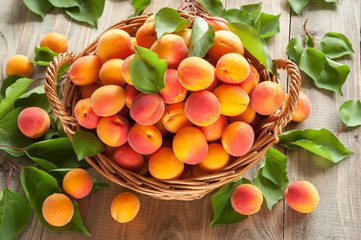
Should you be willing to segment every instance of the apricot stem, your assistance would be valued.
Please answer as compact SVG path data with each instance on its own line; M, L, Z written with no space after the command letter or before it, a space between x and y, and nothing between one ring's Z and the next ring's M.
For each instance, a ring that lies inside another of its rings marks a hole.
M312 38L315 45L315 47L318 51L319 49L319 48L316 42L317 39L313 37L314 36L310 34L306 28L307 23L309 20L310 19L306 19L303 25L304 32ZM306 43L305 44L305 48L307 48Z

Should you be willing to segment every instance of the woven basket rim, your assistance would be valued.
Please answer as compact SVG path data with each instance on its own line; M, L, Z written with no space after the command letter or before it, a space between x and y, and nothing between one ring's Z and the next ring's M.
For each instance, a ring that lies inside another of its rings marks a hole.
M276 69L282 69L287 71L290 77L289 88L289 96L287 104L285 104L275 113L266 118L260 128L261 132L249 152L218 172L198 177L180 180L162 180L146 177L120 168L111 160L102 154L85 158L87 162L95 168L100 173L112 181L127 188L158 199L171 200L189 200L198 199L229 182L239 177L249 170L256 162L261 159L270 146L278 141L278 135L282 133L282 128L286 126L291 119L294 111L297 105L301 82L301 78L297 65L286 59L277 59L273 61ZM74 133L81 129L74 116L73 110L76 102L79 98L79 87L72 84L71 80L67 77L63 92L63 103L60 99L56 91L56 75L60 66L65 63L71 63L82 56L95 54L97 43L102 34L111 29L122 29L133 35L139 27L143 25L149 14L140 16L121 21L106 30L99 36L81 52L74 53L70 52L59 54L49 65L46 76L45 86L45 90L51 106L54 112L60 120L70 140L71 140ZM280 81L274 76L256 59L245 49L245 56L248 61L253 64L259 73L260 77L260 81L270 81L280 84ZM179 11L183 18L188 17L188 12L183 11ZM190 13L192 17L195 13Z

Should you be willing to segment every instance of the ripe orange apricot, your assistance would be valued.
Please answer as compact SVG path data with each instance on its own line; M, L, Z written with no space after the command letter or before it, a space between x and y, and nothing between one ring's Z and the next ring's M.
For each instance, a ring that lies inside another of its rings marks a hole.
M152 155L150 159L149 160L149 171L153 177L160 179L175 179L179 177L182 173L184 169L184 163L178 160L174 154L172 149L170 148L165 147L160 149Z
M301 213L307 213L311 212L317 207L319 200L319 195L317 190L313 184L307 181L303 180L304 181L298 181L293 183L289 185L284 194L287 202L290 207L297 211Z
M74 206L71 200L66 195L59 193L55 193L46 198L42 206L42 213L44 218L49 224L57 227L61 227L65 225L70 222L73 216L74 212Z
M88 56L84 56L77 59L71 66L69 70L69 76L72 81L75 85L82 86L88 86L94 84L98 80L101 67L101 62L99 57L94 55L90 55Z
M77 169L73 169L66 174L63 180L63 187L64 191L72 197L76 199L80 199L86 196L90 193L91 190L93 185L93 181L92 178L86 170L79 168L75 168Z
M118 194L113 200L111 206L111 214L113 218L117 221L121 223L125 223L130 221L134 219L138 213L139 212L140 204L139 198L134 194L129 192L125 192Z
M121 68L124 61L122 59L118 59L114 58L107 61L103 64L101 68L99 73L99 77L104 85L115 85L122 86L126 83L121 74Z
M20 113L17 120L18 126L21 132L25 135L30 138L39 138L43 136L48 130L50 126L50 119L48 113L44 110L38 107L28 107L20 112Z
M31 74L33 70L33 65L26 56L22 55L15 55L8 60L6 67L6 72L8 76L15 75L23 75L27 77L29 77Z
M263 196L261 191L256 186L249 184L242 184L235 189L231 196L231 203L234 210L241 214L246 215L251 215L256 213L259 211L263 201Z
M40 42L40 47L44 47L45 46L47 47L54 52L58 54L63 53L67 51L69 47L68 44L68 42L65 36L59 33L53 32L54 33L50 33L44 36Z
M98 42L97 47L98 54L102 62L103 63L110 59L117 58L121 59L125 59L127 57L131 54L131 40L130 36L126 31L118 29L113 29L107 31L100 37Z

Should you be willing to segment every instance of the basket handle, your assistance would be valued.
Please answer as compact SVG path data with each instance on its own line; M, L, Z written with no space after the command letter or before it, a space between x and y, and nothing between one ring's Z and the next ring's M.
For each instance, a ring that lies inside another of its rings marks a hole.
M60 119L62 124L64 128L65 133L71 138L71 133L75 131L68 126L76 126L77 123L74 117L70 116L66 109L64 105L61 101L57 93L56 87L57 85L57 74L60 67L65 63L71 63L75 61L79 56L79 52L75 53L71 52L61 53L53 59L50 63L47 69L46 76L46 80L44 81L45 87L45 92L49 101L50 105L54 112L56 116Z
M289 87L289 97L286 104L285 101L285 106L275 117L279 118L274 127L274 135L278 143L278 135L282 134L282 129L291 121L292 117L297 106L299 94L301 86L301 78L298 66L290 60L286 59L274 59L273 62L277 70L283 69L287 71L290 78ZM275 78L274 76L271 77Z

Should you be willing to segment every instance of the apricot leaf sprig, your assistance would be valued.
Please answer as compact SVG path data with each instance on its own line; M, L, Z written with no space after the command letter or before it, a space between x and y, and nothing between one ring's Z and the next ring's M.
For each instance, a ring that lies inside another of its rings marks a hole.
M141 14L144 10L151 2L151 0L132 0L132 3L131 4L135 7L135 11L134 14L130 15L129 18L137 16Z
M23 0L24 3L30 11L36 14L41 16L43 21L45 17L49 10L54 7L62 9L72 18L76 20L81 22L85 22L91 25L97 29L97 21L102 15L104 8L105 0Z
M267 204L269 210L271 211L273 205L283 198L285 189L287 189L289 182L286 169L287 157L275 149L273 148L269 148L265 155L265 156L256 176L253 180L253 184L260 189ZM231 204L231 196L236 187L243 184L251 184L251 181L243 177L242 177L223 186L212 198L212 203L214 215L214 218L210 226L229 224L234 224L242 221L248 218L248 216L240 214L234 210Z
M203 18L196 16L194 20L189 51L188 57L194 56L203 57L206 55L209 49L213 44L214 42L215 32L214 27L208 24Z
M157 33L157 37L159 41L163 35L168 33L179 32L180 32L186 29L190 26L191 22L191 18L190 16L186 19L182 19L180 14L179 13L179 12L174 9L168 8L167 7L160 9L155 15L155 29Z
M26 201L25 197L18 193L13 191L6 187L0 194L0 239L6 240L9 239L16 239L24 230L26 226L30 219L30 208L27 201Z
M304 8L305 8L309 1L310 0L288 0L293 11L299 15L302 15L302 12ZM340 0L324 0L324 2L329 3L335 3L340 4Z
M287 54L294 62L298 64L300 69L308 75L314 82L317 87L331 91L343 96L342 90L341 89L347 78L350 72L350 66L336 62L335 59L355 53L350 42L347 37L340 33L336 33L330 32L324 35L319 45L319 47L312 35L307 31L306 27L307 19L303 27L305 28L304 45L300 34L290 40L289 44L287 47Z
M350 156L355 153L351 151L344 146L333 133L328 130L323 128L319 130L310 129L302 130L294 130L285 132L279 136L279 144L285 147L290 150L293 150L301 147L311 152L327 159L333 162L333 163L337 163Z

